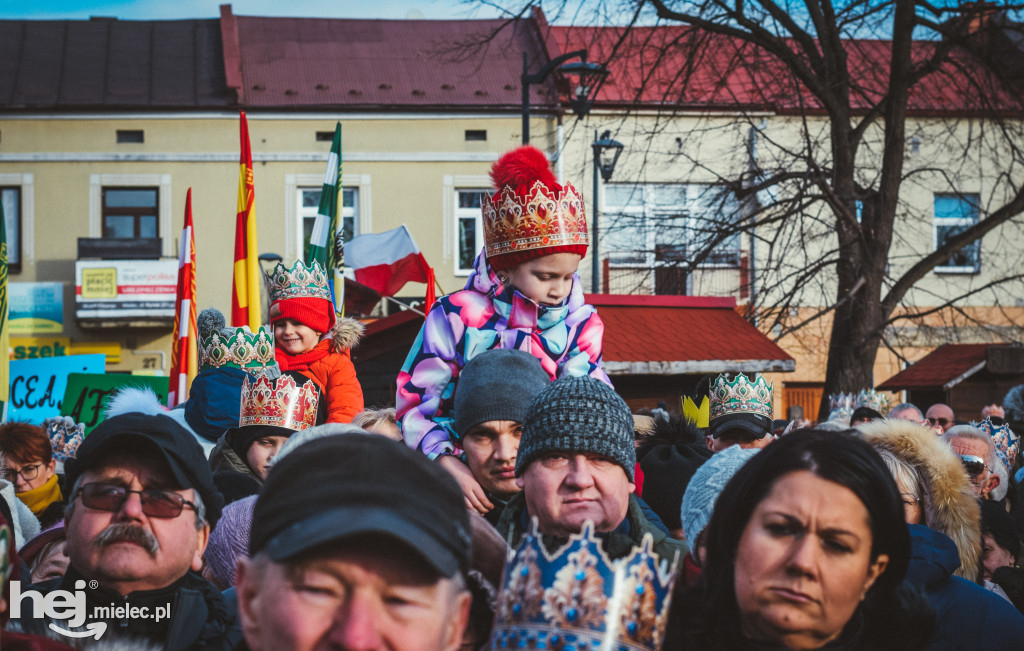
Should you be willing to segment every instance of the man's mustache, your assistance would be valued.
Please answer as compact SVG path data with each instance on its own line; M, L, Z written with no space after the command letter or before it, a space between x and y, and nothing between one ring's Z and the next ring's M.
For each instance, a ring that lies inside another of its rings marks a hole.
M104 547L117 542L130 542L141 545L154 559L160 548L159 543L152 533L140 526L123 523L116 523L109 526L95 538L93 544L99 547Z

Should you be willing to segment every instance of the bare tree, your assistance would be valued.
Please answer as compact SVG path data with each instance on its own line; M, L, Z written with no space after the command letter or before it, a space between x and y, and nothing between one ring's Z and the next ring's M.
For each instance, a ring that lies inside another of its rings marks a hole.
M756 295L748 307L748 316L777 338L804 334L807 346L828 350L822 416L827 415L827 395L874 386L873 367L880 345L898 350L903 324L945 318L954 328L974 319L971 302L1004 308L1007 296L1024 297L1021 218L1024 203L1024 113L1017 94L1024 87L1014 75L1024 56L1006 36L1016 26L1006 18L1020 6L952 3L949 7L920 0L871 0L790 2L705 0L583 0L546 6L550 18L574 24L561 32L571 47L589 46L592 60L605 61L616 76L616 96L597 100L620 109L620 126L651 142L637 168L654 165L665 134L678 134L680 120L689 120L671 162L678 180L700 175L722 189L721 202L740 207L732 210L708 210L700 230L691 221L676 237L685 250L675 262L690 273L739 233L756 244ZM722 137L732 143L733 159L709 161L705 142ZM936 228L932 212L943 210L935 196L963 212ZM935 275L935 269L974 271L966 274ZM657 117L643 121L636 116L657 107ZM766 129L766 116L787 126ZM826 342L818 325L831 320Z

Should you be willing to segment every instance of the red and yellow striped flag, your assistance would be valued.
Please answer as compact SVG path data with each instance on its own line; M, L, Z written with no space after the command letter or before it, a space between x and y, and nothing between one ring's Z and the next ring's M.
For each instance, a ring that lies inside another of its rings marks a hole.
M195 259L194 236L191 201L192 192L190 187L187 193L185 212L185 222L180 245L179 267L177 285L174 331L168 400L168 407L174 407L188 400L189 388L193 379L197 373L197 310L195 300Z
M242 111L240 117L240 142L241 146L239 188L235 240L231 322L233 326L239 327L247 325L254 330L261 325L260 292L261 277L258 261L256 224L254 214L254 199L253 168L246 116Z

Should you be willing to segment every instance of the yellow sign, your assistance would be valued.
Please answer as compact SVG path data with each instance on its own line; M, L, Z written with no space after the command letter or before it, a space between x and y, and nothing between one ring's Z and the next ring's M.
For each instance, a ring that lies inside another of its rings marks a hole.
M82 279L81 286L81 297L85 299L114 299L118 297L117 274L117 268L85 268L81 270Z
M106 365L120 364L121 360L122 348L120 343L116 342L74 342L71 347L71 354L79 355L86 354L104 354L106 357Z
M66 337L10 337L9 358L13 360L28 359L35 359L64 356L70 354L70 339Z

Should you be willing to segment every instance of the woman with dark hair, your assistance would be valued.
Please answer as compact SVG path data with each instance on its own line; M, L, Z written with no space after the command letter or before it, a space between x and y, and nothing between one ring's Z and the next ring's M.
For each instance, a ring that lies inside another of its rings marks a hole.
M11 422L0 425L0 453L4 460L4 475L15 486L15 494L38 518L44 530L63 519L64 503L60 482L61 478L56 472L56 461L50 441L43 427L21 422Z
M665 648L725 649L764 648L811 649L920 649L928 642L932 614L922 600L901 585L910 559L910 542L899 492L885 466L870 446L849 433L801 430L775 441L746 463L724 487L706 530L707 552L701 582L674 604Z

